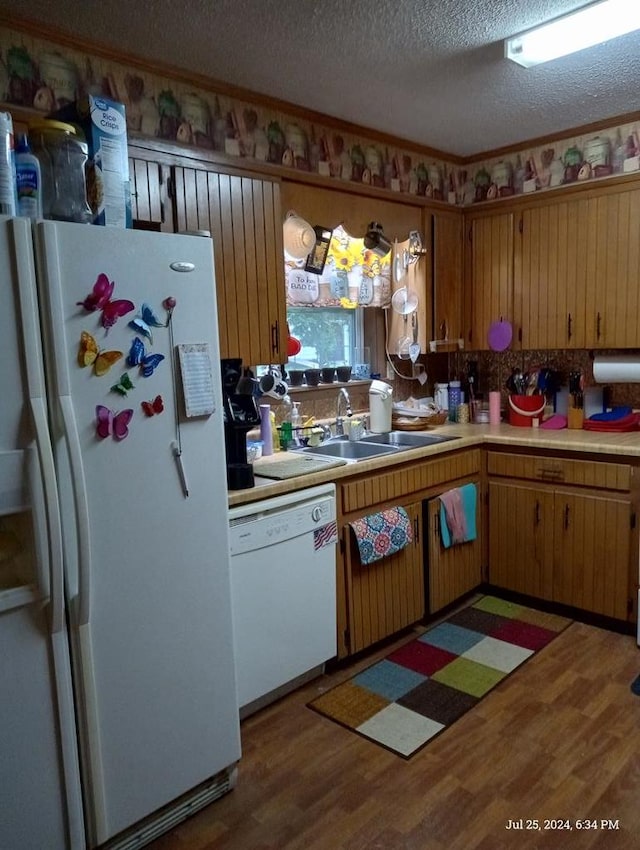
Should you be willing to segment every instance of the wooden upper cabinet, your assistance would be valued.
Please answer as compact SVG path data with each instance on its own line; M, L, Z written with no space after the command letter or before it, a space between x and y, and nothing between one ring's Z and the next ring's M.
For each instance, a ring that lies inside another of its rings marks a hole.
M589 287L587 293L587 311L586 346L596 348L636 348L640 343L639 309L640 265L640 189L603 193L590 199L590 237L593 242L590 253L592 268L588 282L593 281L593 293Z
M375 221L380 223L386 236L391 240L405 241L412 230L420 231L424 237L421 206L411 204L411 196L401 196L395 201L368 196L359 192L351 192L346 189L331 189L308 184L285 181L282 185L283 216L292 209L313 225L322 225L332 229L341 224L351 236L361 238L365 235L369 222Z
M459 212L437 211L431 217L432 226L433 274L433 338L456 340L465 337L463 320L462 303L463 281L463 217Z
M514 305L516 321L521 329L521 344L523 349L570 348L584 348L586 344L587 313L594 307L588 303L595 298L595 281L593 273L593 243L591 239L591 224L593 213L588 199L579 199L570 201L536 206L518 213L514 253Z
M622 191L590 193L584 197L533 205L519 213L514 255L514 293L516 318L522 329L522 347L526 349L637 347L640 341L638 316L640 275L640 189Z
M173 232L172 216L168 205L167 190L168 167L158 162L130 157L129 166L131 192L132 218L135 224L146 226L150 229Z
M465 215L465 288L464 293L465 347L477 350L488 349L487 332L491 323L500 319L514 322L513 277L514 235L514 214L510 212Z
M280 187L277 181L217 172L204 169L175 167L172 174L175 230L209 230L213 237L221 357L239 357L248 365L286 362L286 316Z

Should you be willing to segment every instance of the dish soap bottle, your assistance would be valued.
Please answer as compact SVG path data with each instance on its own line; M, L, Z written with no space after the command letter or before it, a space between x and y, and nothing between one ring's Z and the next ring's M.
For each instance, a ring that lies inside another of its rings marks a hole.
M301 437L302 419L299 408L301 402L293 402L293 408L291 414L291 424L292 428L294 445L299 446L301 445Z
M35 220L43 217L42 196L42 188L40 164L38 159L31 151L26 134L21 134L15 153L15 160L17 195L17 207L18 215L28 217Z
M291 419L292 413L292 405L290 397L287 393L282 399L279 406L281 413L280 425L279 429L280 437L280 449L285 450L291 447L293 435Z

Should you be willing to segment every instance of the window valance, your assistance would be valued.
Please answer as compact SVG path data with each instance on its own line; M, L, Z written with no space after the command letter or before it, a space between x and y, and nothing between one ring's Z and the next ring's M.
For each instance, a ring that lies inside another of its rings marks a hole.
M392 250L382 258L364 246L364 238L353 238L340 224L333 232L323 273L319 275L304 270L305 259L294 259L285 252L286 301L289 306L300 307L341 307L349 309L368 306L383 307L389 306L391 295L391 272Z

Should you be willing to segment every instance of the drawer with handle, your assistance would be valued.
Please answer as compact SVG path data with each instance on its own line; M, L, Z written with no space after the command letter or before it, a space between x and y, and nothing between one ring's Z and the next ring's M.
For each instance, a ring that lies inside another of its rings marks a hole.
M627 492L631 489L632 468L629 464L604 462L546 456L537 456L503 452L489 451L487 459L487 471L490 476L499 476L578 486Z

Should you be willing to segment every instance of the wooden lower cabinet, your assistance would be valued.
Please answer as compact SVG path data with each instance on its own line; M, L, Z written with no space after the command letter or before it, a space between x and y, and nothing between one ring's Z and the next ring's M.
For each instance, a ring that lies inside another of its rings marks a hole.
M613 496L595 496L556 491L554 506L554 531L555 557L553 581L553 600L619 619L627 619L629 561L631 540L632 508L628 500Z
M426 577L427 610L432 614L440 610L479 586L482 581L482 518L481 501L478 497L478 510L476 520L478 535L475 540L445 548L442 543L440 529L440 499L430 499L426 504L427 527L425 533L427 544Z
M422 619L425 611L422 539L422 502L417 502L405 506L413 527L413 542L399 552L368 565L361 564L356 539L349 525L345 524L342 529L346 561L348 619L348 634L346 642L350 653L355 653Z
M344 480L339 486L338 501L340 507L341 551L338 566L338 657L342 658L360 651L423 619L427 613L445 606L481 583L484 538L482 529L484 513L482 499L478 498L478 540L445 550L430 522L429 506L439 504L438 493L469 482L481 483L481 451L475 447L468 450L423 459L392 467L375 475L367 474ZM349 523L364 516L395 506L405 507L413 528L413 542L396 554L367 566L361 564L356 540ZM432 570L435 577L431 583L433 597L426 602L426 589L430 580L425 578L425 570Z
M633 529L635 522L634 506L628 494L581 492L576 489L522 482L489 480L489 579L491 584L541 599L553 601L624 621L630 616L632 562L631 556L633 541L638 538Z
M489 486L489 576L491 584L542 599L551 600L553 596L553 572L554 546L552 521L554 497L552 492L542 492L534 485L497 481L490 481Z

